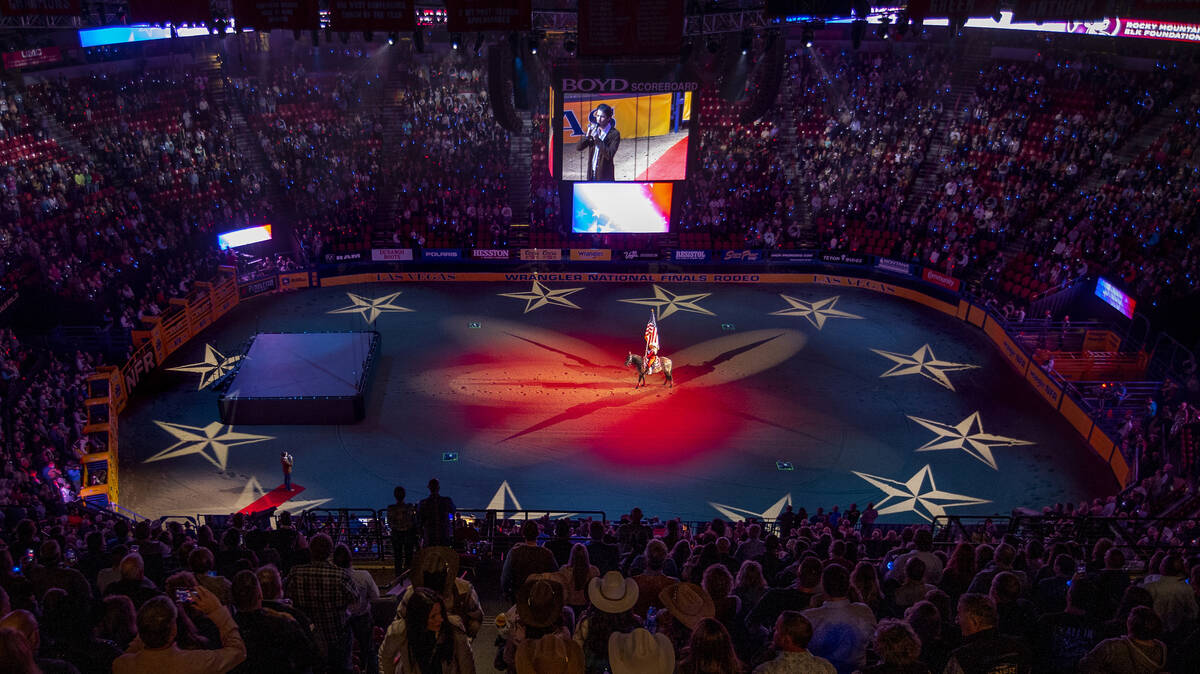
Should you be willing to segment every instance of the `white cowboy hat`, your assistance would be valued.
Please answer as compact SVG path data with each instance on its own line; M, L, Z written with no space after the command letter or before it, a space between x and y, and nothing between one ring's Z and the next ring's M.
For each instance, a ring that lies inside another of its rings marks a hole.
M609 571L601 578L592 578L588 585L588 597L594 607L606 613L617 614L630 610L637 602L639 595L639 588L634 580L623 578L618 571Z
M662 634L652 634L641 627L630 633L615 632L610 636L608 648L609 662L613 674L673 674L675 666L675 655L670 639Z

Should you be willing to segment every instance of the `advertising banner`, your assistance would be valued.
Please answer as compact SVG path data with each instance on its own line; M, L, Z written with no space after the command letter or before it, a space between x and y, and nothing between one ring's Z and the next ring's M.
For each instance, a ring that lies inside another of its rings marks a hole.
M446 0L447 30L453 32L504 31L529 31L532 26L532 0Z
M510 254L509 249L472 249L472 258L478 260L505 261L509 260Z
M862 254L843 252L825 252L820 255L821 262L840 264L844 264L863 265L867 264L868 260L867 256Z
M1029 368L1029 359L1015 342L1011 339L997 322L989 320L984 327L985 332L999 348L1002 354L1017 371L1019 375L1024 376Z
M384 248L382 249L372 249L371 254L372 261L379 262L392 262L413 261L413 250L409 248Z
M365 257L365 253L361 251L354 251L350 252L327 253L322 256L325 263L340 263L362 261Z
M907 6L909 15L914 19L923 19L927 17L942 17L951 16L974 17L991 17L996 11L998 4L998 0L909 0Z
M627 260L656 260L660 259L660 253L657 251L648 251L626 250L622 252L622 259Z
M557 248L551 249L525 248L520 250L519 255L519 259L525 261L558 261L562 259L562 250Z
M54 46L20 51L7 52L3 53L3 66L7 71L59 62L63 59L59 47Z
M711 251L704 250L674 250L672 259L677 262L693 263L708 262Z
M414 11L414 3L410 0L329 0L330 25L334 30L355 32L360 31L411 31L417 26Z
M272 292L278 288L278 276L273 275L253 280L248 283L238 285L239 298L245 299L259 295Z
M1044 373L1040 367L1035 364L1031 364L1026 374L1026 378L1035 390L1054 408L1058 409L1060 405L1062 397L1062 389L1056 384Z
M763 261L764 255L763 251L749 250L727 250L722 253L718 252L718 259L722 262L736 263L757 262Z
M961 283L958 279L940 272L935 271L927 268L922 268L922 279L928 282L950 290L956 292L960 289Z
M320 29L317 0L233 0L233 11L238 25L259 30L279 29L296 30Z
M459 249L424 249L422 252L422 260L442 261L449 260L457 260L462 259L462 251Z
M1070 21L1101 20L1108 14L1111 7L1109 0L1017 0L1013 5L1013 21L1021 22L1030 21Z
M806 250L778 250L770 252L770 259L797 262L811 262L816 260L816 251Z
M650 2L643 0L580 0L578 4L578 56L677 56L682 45L684 22L684 0L657 0Z
M295 290L310 287L311 283L308 272L291 272L289 273L283 273L279 274L279 286L281 290Z
M612 261L612 251L609 249L570 249L570 260L575 261Z
M878 258L876 264L876 268L882 271L906 276L911 275L911 264L888 258Z

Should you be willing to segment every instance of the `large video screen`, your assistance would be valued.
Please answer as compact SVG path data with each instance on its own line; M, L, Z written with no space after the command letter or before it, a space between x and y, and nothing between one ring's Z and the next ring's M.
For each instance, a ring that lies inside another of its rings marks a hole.
M669 182L647 183L579 183L573 185L572 233L605 234L611 233L648 234L668 233L671 219L671 206L674 184Z
M690 135L694 129L695 93L699 83L683 76L678 68L665 68L657 75L642 69L613 76L610 69L600 76L576 71L556 73L551 99L561 124L553 127L550 147L559 170L554 173L564 181L673 181L687 179Z

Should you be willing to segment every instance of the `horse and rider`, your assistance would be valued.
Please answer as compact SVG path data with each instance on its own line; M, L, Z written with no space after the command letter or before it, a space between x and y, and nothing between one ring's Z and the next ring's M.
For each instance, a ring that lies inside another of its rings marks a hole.
M635 389L643 385L647 374L664 373L666 385L673 387L672 362L668 357L658 355L659 344L656 314L652 311L651 318L647 325L644 335L646 343L644 355L640 357L630 351L625 362L626 366L634 366L638 373L638 380Z

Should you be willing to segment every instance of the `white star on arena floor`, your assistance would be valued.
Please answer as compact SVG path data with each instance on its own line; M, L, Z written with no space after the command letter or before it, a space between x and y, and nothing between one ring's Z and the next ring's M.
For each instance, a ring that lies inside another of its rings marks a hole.
M993 447L1009 447L1035 444L1028 441L986 433L983 429L979 412L975 412L954 426L909 415L908 418L937 434L937 436L915 451L961 450L986 464L994 470L998 470L997 463L991 451Z
M952 391L956 390L945 373L955 371L979 368L977 365L957 363L938 360L934 354L929 344L925 344L912 354L908 355L875 349L870 350L896 363L891 369L882 374L880 378L893 377L918 374Z
M398 291L378 298L367 298L354 293L346 292L352 304L349 306L329 311L328 314L347 314L356 313L361 314L367 323L373 323L382 313L389 313L412 312L412 309L392 304L392 301L400 295L403 291Z
M763 512L756 512L746 509L717 503L709 501L709 505L732 521L744 521L748 518L768 521L777 519L785 506L793 505L790 491Z
M576 309L581 308L565 297L584 289L583 287L552 290L535 279L531 291L515 293L502 293L498 296L518 299L527 301L523 313L528 313L547 305L553 305Z
M198 454L221 470L226 470L229 448L275 439L270 436L243 433L234 431L232 426L227 426L218 422L213 422L204 427L197 427L154 420L155 424L175 437L177 442L166 449L146 459L145 463L177 458L194 454Z
M930 522L935 517L945 516L945 508L985 504L991 501L938 490L930 466L926 465L904 482L854 471L855 475L865 480L883 491L886 497L877 504L878 515L885 515L906 512L912 512ZM884 506L893 499L898 499L896 503ZM921 490L927 479L929 488Z
M803 317L819 330L823 329L825 322L830 318L863 319L861 316L838 310L834 308L840 296L835 296L814 302L810 302L786 295L779 294L791 307L770 313L770 315L793 316Z
M651 286L655 297L648 298L622 299L617 301L628 303L654 307L659 310L658 321L664 320L677 311L713 316L717 315L701 306L697 303L710 296L712 293L701 293L685 295L677 295L655 284Z
M197 390L202 390L228 373L236 363L242 359L241 355L225 357L211 345L206 345L205 357L203 361L178 367L168 368L168 370L201 374L200 382Z

